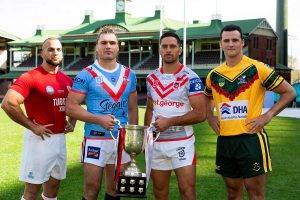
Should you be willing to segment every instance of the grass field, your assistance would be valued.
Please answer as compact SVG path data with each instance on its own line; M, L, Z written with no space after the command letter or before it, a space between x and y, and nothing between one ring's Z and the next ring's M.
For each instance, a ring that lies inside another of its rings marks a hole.
M266 128L268 133L271 146L271 150L273 171L269 174L267 182L267 199L272 200L297 200L300 196L300 147L299 142L300 130L300 119L285 118L275 117ZM10 120L0 108L0 163L0 200L19 200L23 191L23 183L18 180L19 171L23 138L23 128ZM214 172L215 149L216 137L212 132L207 123L207 122L194 126L196 138L197 162L197 199L206 200L221 200L226 199L225 188L221 177ZM79 155L83 131L83 123L78 122L75 132L67 135L68 163L67 179L62 182L58 198L62 200L80 200L83 189L83 176L81 164L79 162ZM173 173L170 189L171 199L180 199L175 175ZM153 199L153 196L150 181L147 194L149 199ZM143 116L144 109L140 108L140 116ZM102 191L98 199L103 199L103 191ZM142 119L139 124L143 124ZM142 155L137 158L141 159ZM246 194L244 199L247 199Z

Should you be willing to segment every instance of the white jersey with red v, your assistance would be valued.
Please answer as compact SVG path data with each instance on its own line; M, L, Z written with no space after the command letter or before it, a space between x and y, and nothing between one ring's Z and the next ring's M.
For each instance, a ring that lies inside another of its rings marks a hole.
M185 114L191 110L191 106L189 101L189 97L195 95L199 95L203 93L204 88L203 84L197 74L187 67L181 65L179 69L173 74L167 74L163 72L163 68L156 69L155 71L147 76L147 96L152 99L153 105L153 117L152 121L154 121L156 115L160 115L168 117L181 116ZM189 133L192 134L192 127L186 126Z

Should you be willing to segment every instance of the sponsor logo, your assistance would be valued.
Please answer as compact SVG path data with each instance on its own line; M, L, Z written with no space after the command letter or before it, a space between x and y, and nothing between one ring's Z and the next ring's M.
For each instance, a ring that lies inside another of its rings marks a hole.
M54 89L52 86L47 86L46 89L46 93L50 95L53 95L55 90Z
M261 169L260 164L261 163L256 162L253 164L253 168L251 168L255 171L259 171Z
M85 80L78 77L75 77L74 82L79 84L84 85L85 84Z
M88 146L87 153L87 158L98 159L99 159L100 155L100 148L98 147Z
M59 107L59 112L65 112L65 110L66 98L54 98L53 101L53 105L57 107Z
M33 179L34 179L34 177L33 172L29 172L27 176L28 178Z
M184 103L180 102L171 101L165 100L160 100L156 99L158 100L153 101L153 105L156 106L164 107L166 106L179 108L184 106Z
M71 90L71 86L68 85L67 88L68 92L69 91Z
M103 136L106 134L104 132L93 130L90 131L90 136Z
M102 110L100 111L104 112L108 112L114 115L118 112L119 109L124 109L128 104L127 100L125 99L120 99L120 101L116 103L113 101L111 101L108 99L101 101L99 105Z
M243 75L239 77L238 80L238 84L245 84L246 82L246 75Z
M190 92L202 91L204 87L203 88L203 84L199 78L194 78L190 80Z
M179 160L186 160L186 158L184 158L185 154L185 147L180 147L175 150L177 151L179 158Z
M247 115L248 105L248 101L246 100L242 100L240 101L224 102L219 104L219 112L221 120L237 120L246 119Z

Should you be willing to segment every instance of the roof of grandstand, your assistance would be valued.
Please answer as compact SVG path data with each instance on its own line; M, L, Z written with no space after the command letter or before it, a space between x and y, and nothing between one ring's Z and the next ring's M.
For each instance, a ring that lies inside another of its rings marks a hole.
M113 26L116 30L120 41L125 40L159 39L160 21L160 12L158 9L153 17L132 18L130 14L123 12L116 13L115 19L97 20L92 19L92 15L85 15L83 22L79 25L68 30L45 30L37 29L36 34L32 37L20 40L9 42L9 46L34 46L43 43L44 40L49 37L58 37L62 43L71 43L94 42L98 31L104 26ZM246 37L257 29L262 28L266 30L269 30L276 36L274 31L265 18L260 18L258 19L254 19L230 21L226 21L222 22L221 20L217 19L212 20L210 24L206 23L198 23L188 24L187 29L187 39L219 38L219 33L223 26L232 23L240 25ZM174 30L182 39L183 35L183 22L164 18L163 25L163 30Z
M9 39L10 40L20 40L20 38L14 35L2 30L0 30L0 37Z

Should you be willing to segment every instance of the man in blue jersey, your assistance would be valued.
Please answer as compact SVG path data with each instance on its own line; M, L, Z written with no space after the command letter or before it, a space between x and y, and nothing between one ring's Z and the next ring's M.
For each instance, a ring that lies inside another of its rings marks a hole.
M74 80L73 86L67 99L66 113L71 117L85 122L85 130L81 153L81 159L84 169L84 194L83 199L96 200L100 191L103 172L105 169L106 177L106 189L105 200L116 199L120 198L115 196L114 167L115 152L116 146L111 134L116 138L118 129L116 124L116 120L120 121L121 125L128 124L138 124L138 113L136 83L136 76L132 70L116 62L116 60L119 50L118 40L113 30L108 27L104 27L99 33L96 44L96 48L97 58L94 63L81 71ZM129 163L130 157L125 151L123 153L121 170ZM85 101L87 108L86 110L80 105Z

